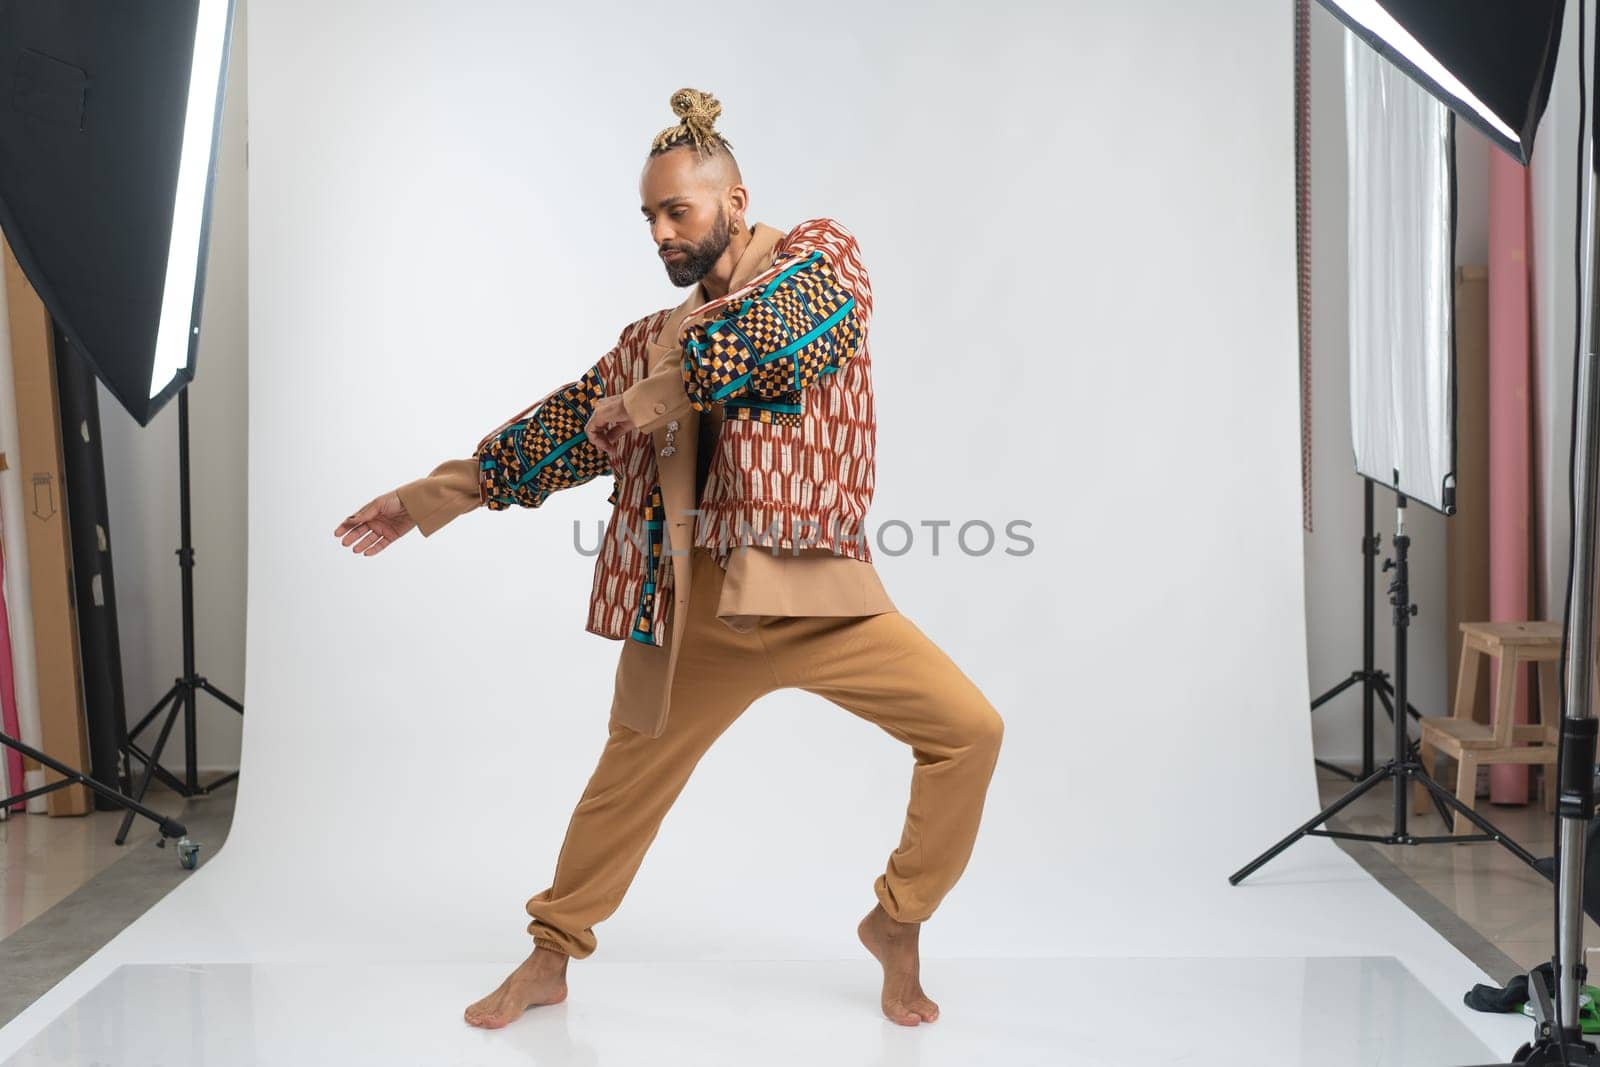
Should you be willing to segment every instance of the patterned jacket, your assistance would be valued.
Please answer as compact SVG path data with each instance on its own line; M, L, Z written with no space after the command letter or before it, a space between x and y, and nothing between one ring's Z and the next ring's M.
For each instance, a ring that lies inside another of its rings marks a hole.
M820 217L800 223L775 241L770 266L723 297L695 308L657 311L624 327L616 345L576 380L564 384L487 434L476 448L480 502L491 510L540 506L553 492L611 474L613 514L597 558L586 630L608 637L662 645L675 568L663 566L667 526L688 531L687 517L669 516L658 461L676 452L675 435L688 413L723 404L725 418L700 500L679 504L684 512L699 504L691 540L710 549L725 567L731 545L812 546L871 562L864 522L875 482L875 431L868 336L872 302L869 280L853 236L835 220ZM642 433L623 434L617 467L583 433L597 399L618 394ZM661 334L676 321L672 337Z

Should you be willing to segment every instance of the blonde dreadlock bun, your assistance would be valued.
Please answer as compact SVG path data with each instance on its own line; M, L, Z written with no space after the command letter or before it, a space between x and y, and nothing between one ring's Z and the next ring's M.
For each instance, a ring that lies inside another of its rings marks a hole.
M699 154L704 155L718 148L731 149L732 145L724 136L715 130L714 125L722 110L720 102L710 94L693 88L681 88L672 94L669 102L673 112L681 119L678 123L663 130L656 136L652 144L652 154L658 154L683 143L691 143Z

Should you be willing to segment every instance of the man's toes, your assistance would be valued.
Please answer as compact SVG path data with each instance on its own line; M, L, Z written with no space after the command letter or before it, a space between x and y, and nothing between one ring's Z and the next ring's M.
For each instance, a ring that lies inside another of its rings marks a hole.
M902 1002L890 1002L882 1006L887 1018L896 1023L903 1026L917 1026L921 1021L921 1016Z
M464 1016L467 1022L474 1026L492 1028L502 1024L498 1022L493 1005L482 1002L477 1002L467 1008Z
M910 1007L925 1021L931 1022L937 1019L939 1014L939 1009L936 1003L925 997L912 1000Z

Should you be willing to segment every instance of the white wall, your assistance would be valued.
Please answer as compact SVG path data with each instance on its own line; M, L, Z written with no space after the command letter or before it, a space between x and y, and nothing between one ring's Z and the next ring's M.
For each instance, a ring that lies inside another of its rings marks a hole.
M195 643L197 672L235 700L244 700L245 673L247 409L246 257L248 232L246 154L247 20L245 0L238 0L212 207L202 332L196 381L190 386L191 539L195 552ZM176 553L180 543L177 401L176 397L143 429L101 385L99 395L127 718L131 728L182 675L181 574ZM242 732L238 714L203 692L197 696L198 765L203 769L237 768ZM184 761L182 715L163 752L162 765L182 777ZM159 719L140 735L147 752L159 735Z
M1344 27L1320 5L1312 5L1312 159L1313 531L1304 536L1309 675L1313 696L1321 694L1361 666L1363 488L1352 458L1348 372L1346 201L1348 188L1343 88ZM1409 632L1409 701L1425 715L1445 714L1448 686L1446 517L1412 501L1406 509L1412 600L1420 607ZM1467 124L1457 122L1457 265L1484 264L1487 259L1487 141ZM1315 754L1357 769L1361 752L1361 698L1355 686L1313 714ZM1378 571L1375 616L1377 668L1394 673L1394 638L1387 589L1390 576ZM1375 530L1383 537L1378 563L1391 555L1395 518L1394 494L1379 487L1375 492ZM1392 735L1381 704L1375 704L1375 757L1380 764L1393 751Z

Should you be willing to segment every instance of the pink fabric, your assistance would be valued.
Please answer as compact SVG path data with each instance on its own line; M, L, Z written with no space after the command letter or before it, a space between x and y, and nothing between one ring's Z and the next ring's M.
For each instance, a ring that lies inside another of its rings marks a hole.
M1529 200L1528 171L1503 154L1491 151L1489 185L1488 331L1489 335L1489 522L1490 612L1493 622L1530 620L1531 484L1531 391L1528 226ZM1490 769L1490 801L1497 804L1522 804L1528 802L1528 767L1501 763ZM1516 722L1528 722L1529 669L1522 668L1514 712ZM1491 695L1499 681L1491 665Z
M20 728L15 696L13 662L4 584L4 547L0 543L0 729L11 738L20 740ZM22 755L9 746L0 746L4 753L9 780L9 788L4 791L4 796L24 792ZM21 812L25 810L27 802L19 801L11 805L11 811Z

